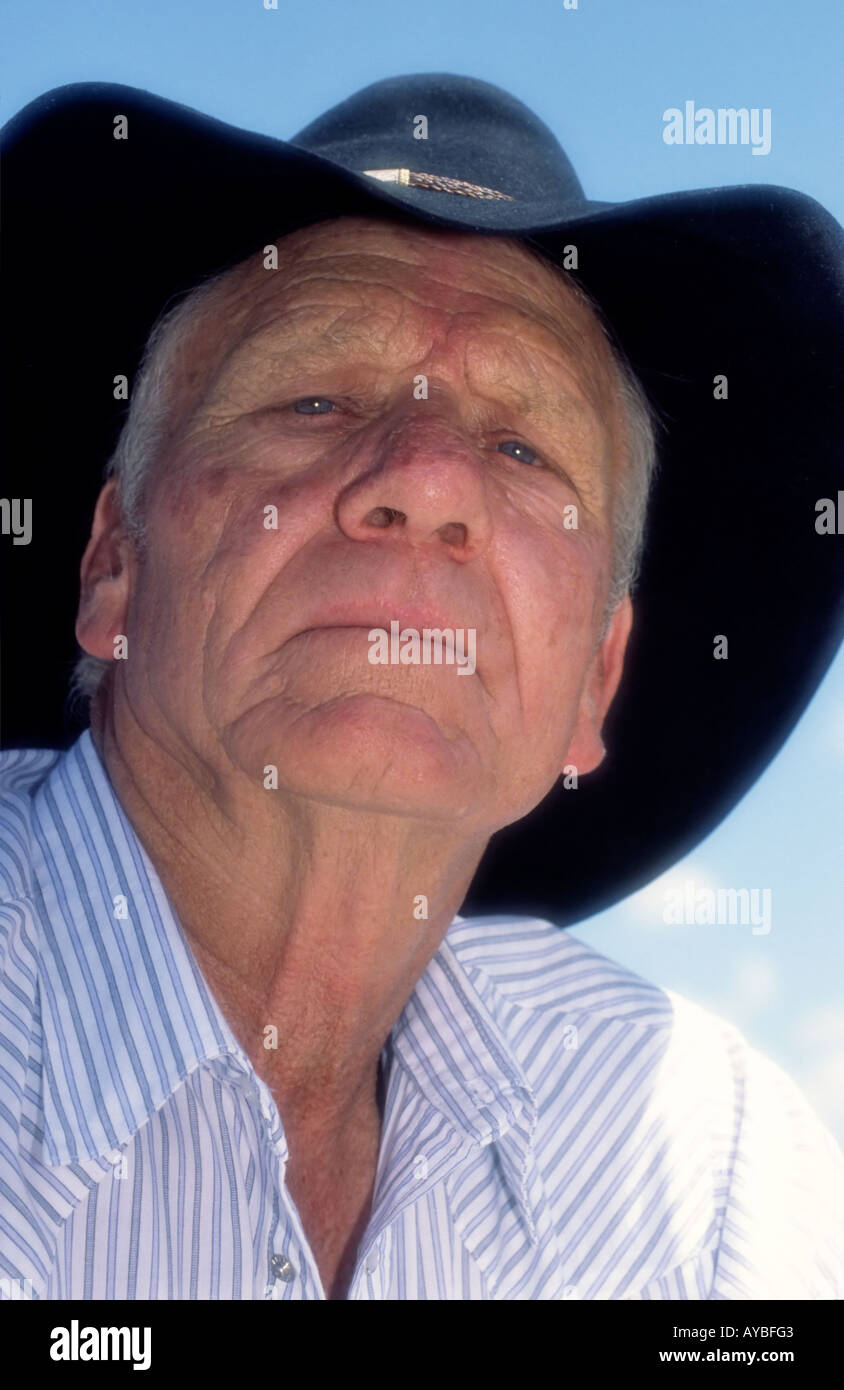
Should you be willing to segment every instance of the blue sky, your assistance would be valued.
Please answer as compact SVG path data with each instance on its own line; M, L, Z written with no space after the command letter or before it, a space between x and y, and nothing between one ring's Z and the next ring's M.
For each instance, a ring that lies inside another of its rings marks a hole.
M779 184L809 193L844 222L844 82L844 9L839 0L682 0L578 0L577 10L565 10L563 0L383 2L320 0L268 10L257 0L5 0L0 61L0 120L5 121L37 94L70 81L101 80L140 86L254 130L287 138L330 105L378 78L412 72L451 71L498 83L531 106L559 135L590 198L624 200L677 189L748 183ZM844 656L841 652L798 728L771 767L725 822L670 875L670 882L771 888L772 928L766 936L740 926L669 927L662 924L663 881L576 928L576 933L605 953L728 1018L800 1083L822 1117L844 1143L844 796ZM748 146L666 146L661 113L688 100L698 105L771 108L771 153L755 157Z

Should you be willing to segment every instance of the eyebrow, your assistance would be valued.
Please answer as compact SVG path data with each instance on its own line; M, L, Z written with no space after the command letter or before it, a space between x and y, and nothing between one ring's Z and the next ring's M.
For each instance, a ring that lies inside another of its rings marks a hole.
M496 348L494 354L488 357L481 372L470 371L470 384L482 395L495 393L503 404L522 418L550 427L557 423L568 423L573 419L604 418L596 399L596 392L591 391L569 356L565 355L561 344L558 348L558 361L550 368L546 359L541 366L533 359L529 348L519 345L514 349ZM558 381L552 380L555 370L559 373Z
M309 369L317 371L338 366L338 352L358 352L357 361L348 355L342 365L377 371L383 369L383 355L378 347L372 347L362 356L360 347L365 340L357 324L344 334L333 333L297 318L284 316L258 326L235 344L220 366L216 379L227 380L242 368L242 359L254 361L265 370L268 384L272 382L272 372L287 367L306 340ZM526 420L535 420L540 427L570 421L573 416L602 415L591 395L565 358L560 344L560 389L550 386L547 367L540 369L531 365L518 383L494 367L507 361L506 372L512 374L516 363L526 350L521 346L508 358L504 347L496 349L493 364L484 373L468 372L470 388L483 398L496 395L503 406ZM336 303L308 303L308 312L322 308L338 310ZM494 336L501 337L506 330L496 327ZM551 329L543 325L544 331L551 336ZM416 364L409 361L408 371Z

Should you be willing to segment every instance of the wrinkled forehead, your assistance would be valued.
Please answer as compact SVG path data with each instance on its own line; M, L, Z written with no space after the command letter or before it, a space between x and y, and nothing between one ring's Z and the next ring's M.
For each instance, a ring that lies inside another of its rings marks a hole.
M274 337L305 331L304 324L329 325L365 311L371 328L381 315L386 337L400 319L407 335L433 315L460 320L470 340L479 345L497 335L512 351L514 373L517 359L541 361L546 378L557 369L576 380L585 395L601 413L614 398L615 379L611 350L597 317L564 276L515 239L414 227L379 219L343 217L293 232L277 241L277 269L267 269L264 253L255 254L223 275L201 310L182 361L189 388L205 386L223 361L238 359L246 342L271 352Z

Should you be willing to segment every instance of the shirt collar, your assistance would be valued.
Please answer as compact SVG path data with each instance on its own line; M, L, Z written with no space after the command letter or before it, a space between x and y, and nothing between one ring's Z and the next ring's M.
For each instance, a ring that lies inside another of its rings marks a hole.
M40 983L44 1066L43 1095L46 1158L55 1165L105 1155L126 1142L198 1065L227 1053L249 1074L254 1070L202 975L156 871L118 799L87 729L51 770L33 797L34 890L42 934ZM462 964L446 937L422 975L391 1034L392 1054L432 1105L478 1146L497 1142L503 1167L533 1237L533 1224L525 1193L537 1115L534 1095L509 1042L502 1001L482 973Z
M528 1195L537 1177L534 1143L538 1114L534 1092L517 1058L508 1030L508 1013L513 1011L483 972L461 962L447 934L416 986L391 1035L392 1051L430 1103L479 1146L495 1143L503 1172L515 1198L533 1244L538 1240L535 1217ZM457 915L452 926L465 920Z
M125 1143L202 1061L227 1053L249 1063L203 978L154 867L115 794L88 729L51 770L33 797L34 864L33 883L41 936L40 983L44 1063L43 1094L46 1156L53 1164L104 1155Z

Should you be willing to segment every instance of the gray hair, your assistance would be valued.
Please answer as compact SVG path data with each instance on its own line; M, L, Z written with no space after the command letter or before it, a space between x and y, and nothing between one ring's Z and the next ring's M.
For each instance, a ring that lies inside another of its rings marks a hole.
M549 258L539 242L527 237L522 239L523 248L548 269L573 292L575 297L597 320L610 353L613 382L623 424L624 455L614 491L611 579L598 642L605 636L613 615L627 594L633 592L639 575L645 540L648 501L658 465L657 434L665 426L608 321L601 306L576 275Z
M190 290L183 298L160 314L148 336L131 396L129 411L115 449L106 466L104 480L116 477L117 497L126 529L140 554L147 543L145 495L153 464L166 439L172 405L172 386L200 315L229 271L229 267ZM112 660L82 652L75 664L71 677L68 702L71 712L90 705L114 664Z
M159 316L148 337L132 394L128 415L104 476L117 478L117 496L128 533L140 552L146 546L145 491L154 462L166 438L172 402L170 390L200 314L232 267L227 268L199 284ZM632 367L610 329L598 304L571 273L555 266L526 238L521 245L557 273L597 318L611 352L617 393L625 428L625 458L614 494L611 580L599 642L605 634L612 616L637 581L644 543L648 499L657 463L656 432L661 423ZM70 681L69 708L73 711L91 704L115 662L82 652L77 660Z

